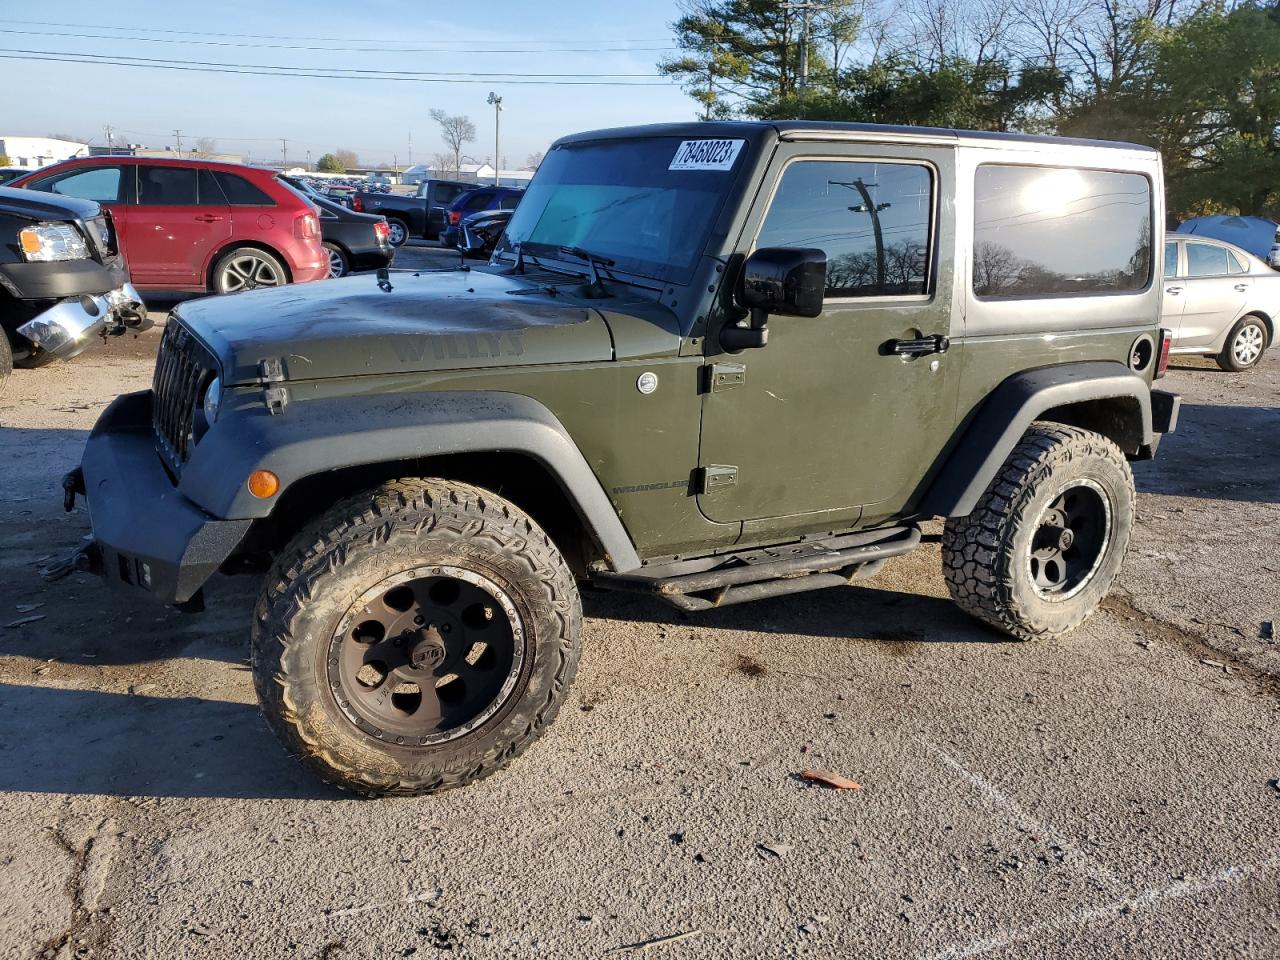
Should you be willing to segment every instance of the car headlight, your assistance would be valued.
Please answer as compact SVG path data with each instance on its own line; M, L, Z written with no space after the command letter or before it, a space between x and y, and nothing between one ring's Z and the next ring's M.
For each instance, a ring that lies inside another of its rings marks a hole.
M19 244L25 259L31 262L48 262L87 259L90 255L84 238L72 225L64 223L42 223L19 230Z
M220 405L222 388L219 377L215 376L206 389L203 400L203 412L207 423L211 425L216 421Z

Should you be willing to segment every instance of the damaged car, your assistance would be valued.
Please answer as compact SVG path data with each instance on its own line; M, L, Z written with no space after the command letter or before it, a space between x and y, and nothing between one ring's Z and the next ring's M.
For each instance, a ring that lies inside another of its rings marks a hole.
M0 319L5 335L0 340L0 390L14 367L33 368L78 355L99 336L118 335L130 329L139 331L149 325L141 297L131 284L110 217L96 202L0 187Z

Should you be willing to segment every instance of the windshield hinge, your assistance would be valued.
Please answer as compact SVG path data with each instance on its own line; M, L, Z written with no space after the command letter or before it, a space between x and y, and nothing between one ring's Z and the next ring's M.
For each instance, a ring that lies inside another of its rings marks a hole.
M282 385L285 380L282 361L278 359L265 359L260 362L259 368L260 382L264 385L263 400L268 412L274 415L283 413L289 401L289 395L286 387Z

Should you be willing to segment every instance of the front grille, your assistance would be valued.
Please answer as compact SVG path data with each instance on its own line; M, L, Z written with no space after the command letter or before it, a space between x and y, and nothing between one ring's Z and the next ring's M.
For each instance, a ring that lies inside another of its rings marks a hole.
M159 451L172 470L177 473L189 457L194 444L193 421L196 408L201 401L201 393L215 374L216 364L206 349L172 314L166 325L159 350L153 381L153 426Z

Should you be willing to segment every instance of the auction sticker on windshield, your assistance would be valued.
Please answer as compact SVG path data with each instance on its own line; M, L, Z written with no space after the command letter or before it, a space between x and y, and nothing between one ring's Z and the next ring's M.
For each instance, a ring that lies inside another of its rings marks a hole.
M745 141L737 139L725 140L687 140L682 142L677 149L668 169L672 171L701 170L712 170L725 171L730 170Z

